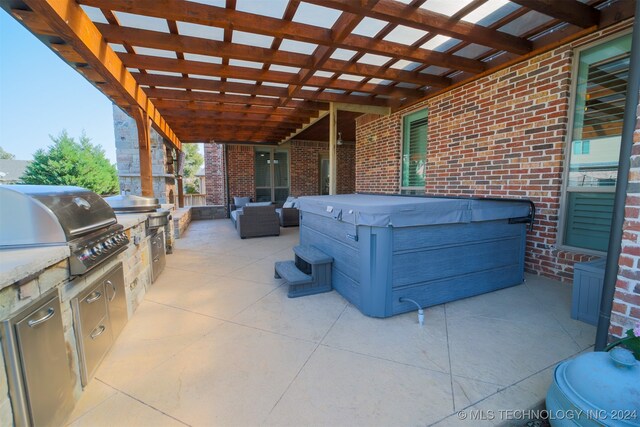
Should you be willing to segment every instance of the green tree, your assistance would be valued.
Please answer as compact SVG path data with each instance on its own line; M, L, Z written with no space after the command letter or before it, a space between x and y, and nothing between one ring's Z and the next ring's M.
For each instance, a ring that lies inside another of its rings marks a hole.
M185 154L185 157L183 171L183 177L188 178L194 177L202 165L204 161L203 157L200 153L198 149L198 144L185 144L181 147Z
M77 142L63 130L58 137L49 136L54 143L45 150L39 148L34 155L34 161L28 165L22 178L24 184L69 185L84 187L102 195L119 193L119 186L116 169L105 156L104 150L99 146L92 145L89 138L83 133Z
M1 146L0 148L0 159L5 159L10 160L15 159L15 155L5 151Z

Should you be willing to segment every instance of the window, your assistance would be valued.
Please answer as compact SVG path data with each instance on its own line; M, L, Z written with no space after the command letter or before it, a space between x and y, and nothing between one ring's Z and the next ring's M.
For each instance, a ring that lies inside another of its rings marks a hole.
M617 177L624 109L630 59L631 34L629 34L581 51L577 57L578 62L574 74L576 78L574 96L573 124L570 136L570 145L565 193L565 214L563 243L568 246L597 251L607 251Z
M426 168L428 113L426 109L404 116L403 121L403 136L402 153L401 176L401 192L411 194L420 193L424 193L425 184Z
M274 149L256 148L255 153L255 172L256 202L270 201L280 204L284 203L289 195L289 170L288 151Z

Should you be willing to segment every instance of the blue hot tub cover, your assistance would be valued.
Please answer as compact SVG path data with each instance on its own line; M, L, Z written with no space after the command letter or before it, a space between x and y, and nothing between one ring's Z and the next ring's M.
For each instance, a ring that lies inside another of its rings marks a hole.
M393 195L349 194L347 195L321 196L308 196L300 198L300 210L352 224L376 227L406 227L443 224L450 224L497 220L503 219L531 217L531 203L527 200L506 200L484 199L428 197L409 197Z

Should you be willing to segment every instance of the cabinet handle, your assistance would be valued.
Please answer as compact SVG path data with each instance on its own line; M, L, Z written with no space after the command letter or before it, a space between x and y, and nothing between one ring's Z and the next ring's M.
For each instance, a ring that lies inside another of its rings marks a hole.
M159 257L155 258L153 260L154 263L159 261Z
M49 309L48 307L47 313L46 315L36 320L32 320L28 321L28 326L30 327L34 327L40 324L45 322L54 316L55 312L54 308L50 307Z
M89 304L90 304L97 301L98 300L102 297L102 293L98 291L96 291L93 293L88 297L87 297L85 301Z
M111 286L113 290L113 294L111 298L110 297L109 302L113 301L115 299L117 290L115 286L116 285L111 282L113 281L108 280L104 283Z
M106 330L106 326L102 325L101 325L94 329L90 335L90 338L95 340L98 337Z

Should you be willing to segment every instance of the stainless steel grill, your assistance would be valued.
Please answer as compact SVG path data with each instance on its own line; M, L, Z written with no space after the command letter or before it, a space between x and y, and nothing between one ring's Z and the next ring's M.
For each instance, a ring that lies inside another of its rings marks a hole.
M117 220L113 210L100 196L84 188L67 186L49 186L14 185L0 187L0 249L57 245L69 245L71 251L70 264L70 274L75 275L83 274L112 256L124 250L129 241L121 225L117 224Z

